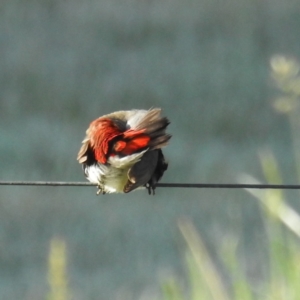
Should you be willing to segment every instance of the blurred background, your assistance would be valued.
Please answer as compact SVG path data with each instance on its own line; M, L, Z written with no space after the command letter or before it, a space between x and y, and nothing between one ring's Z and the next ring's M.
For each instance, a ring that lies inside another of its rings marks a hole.
M34 1L2 0L0 9L0 180L85 181L84 175L75 158L90 121L101 115L117 110L160 107L171 122L169 130L173 137L164 152L170 166L161 182L204 183L235 183L251 177L262 182L281 180L285 183L298 184L297 157L298 129L296 100L300 93L297 61L300 56L300 9L298 0L248 1L187 0L142 0ZM263 210L254 197L262 199L263 195L252 195L243 190L158 188L154 197L149 197L145 190L123 195L96 196L95 187L0 187L0 299L47 299L56 300L75 299L182 299L215 299L208 293L207 298L191 291L189 270L186 255L192 247L185 243L188 235L181 232L200 233L208 255L201 259L211 261L219 274L219 278L232 299L235 281L224 265L228 257L220 249L233 246L235 261L241 268L251 299L264 298L264 282L269 282L270 264L270 239ZM285 202L295 213L299 207L299 192L289 190L284 196ZM182 218L194 225L183 225L177 226ZM280 231L285 242L290 233ZM275 194L282 200L284 195Z

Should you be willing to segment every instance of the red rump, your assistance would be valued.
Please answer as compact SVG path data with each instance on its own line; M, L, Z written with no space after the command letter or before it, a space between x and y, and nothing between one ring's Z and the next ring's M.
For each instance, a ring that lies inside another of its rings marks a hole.
M130 129L124 132L121 132L118 127L114 124L112 120L108 119L97 119L90 124L91 132L92 140L91 138L92 146L94 149L95 157L98 162L105 164L109 155L109 144L113 139L117 137L121 137L121 139L114 144L113 150L117 153L124 155L129 155L146 147L150 141L150 137L143 133L146 130L136 130Z
M140 135L128 141L122 141L124 140L119 141L115 144L114 149L117 153L118 152L123 155L128 155L133 154L133 153L146 147L147 147L148 144L150 140L150 137L146 135Z
M114 150L117 152L121 152L126 146L126 142L121 140L117 142L116 142L114 146Z

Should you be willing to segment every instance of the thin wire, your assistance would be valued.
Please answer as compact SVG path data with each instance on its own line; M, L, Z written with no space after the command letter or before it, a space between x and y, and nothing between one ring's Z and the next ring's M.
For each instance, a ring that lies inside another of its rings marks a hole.
M209 188L216 189L214 188L229 189L241 189L245 188L252 189L300 189L300 185L291 185L269 184L229 184L207 183L158 183L156 187L175 188ZM77 187L82 186L95 186L97 185L87 182L72 182L54 181L56 182L50 181L0 181L0 185L7 186L73 186Z

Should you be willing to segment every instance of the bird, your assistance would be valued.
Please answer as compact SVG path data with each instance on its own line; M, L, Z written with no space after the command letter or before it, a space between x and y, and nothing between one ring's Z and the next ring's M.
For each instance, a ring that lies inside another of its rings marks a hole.
M137 189L146 188L149 195L155 194L155 188L157 183L161 178L168 167L168 163L165 158L161 149L167 145L172 135L166 133L166 129L170 122L167 117L161 117L161 108L152 108L148 110L138 109L119 111L104 115L91 122L88 128L77 157L78 162L81 164L86 178L92 183L96 184L98 189L96 194L117 193L128 193Z

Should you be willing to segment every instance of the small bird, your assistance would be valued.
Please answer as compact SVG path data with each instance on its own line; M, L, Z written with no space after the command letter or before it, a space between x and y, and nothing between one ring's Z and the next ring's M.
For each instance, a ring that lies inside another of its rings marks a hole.
M171 135L166 133L165 131L170 122L167 118L161 116L161 109L155 108L148 110L137 110L119 111L108 114L98 118L92 122L86 132L86 136L78 153L77 159L82 165L86 178L91 182L97 184L98 188L97 194L116 193L127 193L138 188L144 187L147 188L149 194L154 193L157 182L160 180L168 166L163 154L161 148L167 145Z

